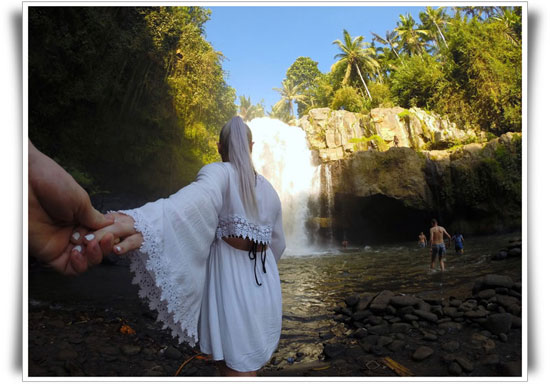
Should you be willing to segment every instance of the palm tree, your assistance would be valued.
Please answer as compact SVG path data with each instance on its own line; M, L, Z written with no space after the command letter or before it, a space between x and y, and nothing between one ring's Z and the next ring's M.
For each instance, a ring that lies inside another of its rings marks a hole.
M423 49L424 43L422 40L422 38L429 36L429 31L422 29L415 29L416 23L410 14L405 15L407 16L400 15L400 20L395 30L400 38L400 47L411 56L411 55L416 54L421 54Z
M289 81L285 79L282 83L282 88L272 88L281 94L281 99L272 107L272 111L276 114L280 114L282 112L290 117L294 117L294 113L293 102L302 101L305 99L305 95L299 93L300 91L300 86L298 85L293 86Z
M428 5L425 12L420 13L420 17L424 24L428 29L433 31L434 28L437 32L437 35L443 42L446 48L448 48L448 45L444 36L441 29L445 25L447 21L447 17L444 11L443 7L436 9L434 9ZM436 36L434 39L439 48L438 39Z
M252 105L250 97L246 98L244 95L239 97L240 104L238 114L246 122L247 122L255 118L264 116L264 112L263 108L260 104Z
M401 57L397 51L396 52L396 48L398 48L398 44L397 37L398 37L397 33L394 29L393 31L386 31L386 35L385 38L382 37L375 33L371 32L371 33L374 37L375 41L385 45L388 45L397 58L403 63L403 61Z
M343 86L348 84L353 68L356 70L364 86L370 101L372 97L362 75L359 65L360 63L367 67L367 72L374 73L379 68L379 64L376 59L376 50L372 47L366 48L363 41L364 37L362 36L358 36L352 39L348 32L344 28L344 42L336 39L332 44L337 44L342 52L334 56L339 59L331 68L332 71L339 66L346 65L346 71L342 82Z
M503 9L505 10L500 10L501 16L494 16L493 19L503 24L505 28L505 34L507 39L512 42L516 46L520 44L521 40L521 15L516 14L512 10L508 9Z

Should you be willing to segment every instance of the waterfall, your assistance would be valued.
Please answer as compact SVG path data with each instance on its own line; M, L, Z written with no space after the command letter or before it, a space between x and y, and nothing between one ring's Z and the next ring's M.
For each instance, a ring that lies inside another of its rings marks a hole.
M331 218L333 217L334 209L334 196L331 171L329 164L324 164L323 166L325 182L325 190L327 201L327 214L329 233L329 245L334 245L334 237Z
M252 132L254 144L252 154L253 161L257 171L269 180L278 193L283 207L283 224L287 245L286 255L299 255L310 254L314 251L311 237L308 233L306 226L311 217L309 207L311 198L318 199L320 183L318 166L313 165L311 151L309 150L305 132L298 127L290 126L278 120L265 117L255 119L248 123Z

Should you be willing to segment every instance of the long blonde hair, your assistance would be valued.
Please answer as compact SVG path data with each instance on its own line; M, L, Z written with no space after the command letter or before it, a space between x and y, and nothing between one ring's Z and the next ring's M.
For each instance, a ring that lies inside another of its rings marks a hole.
M238 174L240 182L240 193L246 213L253 218L257 218L258 212L257 203L255 194L256 174L253 164L250 150L252 142L252 134L250 129L239 116L235 116L230 121L225 124L220 133L220 153L224 161L226 160L233 164Z

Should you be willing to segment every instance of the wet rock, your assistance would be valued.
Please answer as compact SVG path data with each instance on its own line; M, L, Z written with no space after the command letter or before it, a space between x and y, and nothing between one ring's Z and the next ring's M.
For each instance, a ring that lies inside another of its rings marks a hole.
M387 345L392 343L393 342L393 338L386 336L380 336L376 345L383 347Z
M453 361L453 362L450 363L448 367L449 374L455 376L459 376L462 374L462 370L461 366L457 363Z
M372 353L376 356L381 356L385 355L385 351L383 347L377 345L373 345L371 349L371 353Z
M385 291L380 292L372 301L369 308L375 314L384 314L386 309L389 304L391 299L394 295L394 293L388 290L383 290Z
M415 310L414 312L414 316L415 315L422 319L432 322L436 323L438 319L437 315L434 314L430 312L422 310Z
M356 321L361 321L368 317L370 317L369 316L371 312L370 311L362 310L364 311L359 311L355 313L352 315L352 319Z
M412 356L413 360L417 361L421 361L424 360L429 357L434 353L433 349L430 348L426 346L420 346L420 347L416 349Z
M362 339L368 336L369 333L368 332L365 328L359 328L351 334L352 337L358 339Z
M488 316L487 321L483 324L485 328L491 332L495 335L502 333L507 333L511 329L512 323L512 318L510 314L506 313L500 314L495 314Z
M482 318L487 316L491 313L489 311L482 309L476 309L478 310L473 310L465 312L464 315L466 317L471 319L478 318Z
M442 317L443 315L443 310L442 306L438 305L433 305L430 311L435 314L439 317Z
M462 324L455 322L451 322L453 321L450 322L442 323L438 325L439 328L448 332L456 332L462 330L463 327Z
M405 341L401 340L394 340L391 344L386 347L393 352L397 352L402 350L403 349L405 345Z
M353 295L345 298L345 302L348 307L353 307L359 302L360 298L358 295Z
M396 333L408 333L411 328L411 325L407 323L395 323L391 325L391 332Z
M486 289L484 290L483 290L478 293L478 297L481 299L488 299L496 295L496 291L493 289Z
M395 305L393 306L400 307L413 306L419 303L420 299L417 298L412 296L406 295L402 296L395 296L391 297L390 302L390 304Z
M379 335L383 335L388 333L389 331L389 329L387 325L381 324L383 325L378 325L369 327L368 330L371 333Z
M332 359L344 353L346 348L345 345L338 343L334 343L332 344L326 344L324 347L323 352L327 360L328 359Z
M462 301L458 299L452 299L449 301L449 305L453 306L454 307L459 307L462 303Z
M500 340L501 341L505 343L508 341L508 336L504 333L502 333L498 335Z
M431 308L431 305L428 303L422 300L421 300L416 304L415 308L418 310L425 312L430 312Z
M436 341L438 340L438 336L432 333L426 332L423 336L423 340L430 341Z
M459 356L455 358L455 361L461 366L463 370L467 372L471 372L474 370L474 366L472 362L465 358L460 356Z
M182 353L177 349L171 345L167 347L164 352L164 356L169 359L178 360L182 358Z
M473 293L475 294L482 290L487 289L503 287L504 288L510 288L514 286L514 282L510 277L506 276L493 274L490 274L476 280L474 284Z
M397 312L396 308L389 304L386 308L385 312L389 315L395 315Z
M367 320L369 324L374 325L380 325L384 322L382 318L378 316L376 316L370 315Z
M508 257L521 257L522 253L522 252L521 248L513 248L508 251Z
M122 345L120 348L122 353L127 356L132 356L136 355L141 352L142 348L141 346L133 345Z
M458 309L461 311L466 312L474 310L478 305L477 301L473 299L469 299L461 304Z
M370 296L361 296L359 299L358 303L355 305L354 310L355 311L359 311L366 310L371 302L372 301L372 297Z
M160 376L164 376L166 375L165 371L163 367L159 365L157 365L153 367L146 370L145 372L145 376L150 377Z
M446 351L449 352L455 352L459 350L460 346L459 342L454 340L451 340L451 341L441 344L441 348Z
M419 320L419 317L415 315L409 314L407 314L403 316L404 320L405 320L410 322Z

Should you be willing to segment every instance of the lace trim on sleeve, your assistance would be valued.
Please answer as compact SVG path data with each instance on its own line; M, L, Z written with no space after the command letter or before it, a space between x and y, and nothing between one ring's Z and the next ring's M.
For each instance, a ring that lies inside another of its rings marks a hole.
M249 239L266 244L270 244L272 235L272 226L264 226L251 223L244 217L237 215L230 215L219 219L217 230L216 231L216 237L219 238L230 236L241 236L244 238L248 237Z
M182 310L184 305L181 300L182 294L178 293L178 289L168 275L170 268L162 257L163 245L161 235L156 233L139 211L135 210L121 211L130 216L135 220L134 228L143 234L143 243L139 250L130 253L131 264L129 269L135 274L132 283L139 286L139 297L147 299L150 309L158 312L157 320L163 324L163 329L170 328L172 336L179 339L179 343L186 342L194 346L198 340L198 334L195 314L190 310Z

